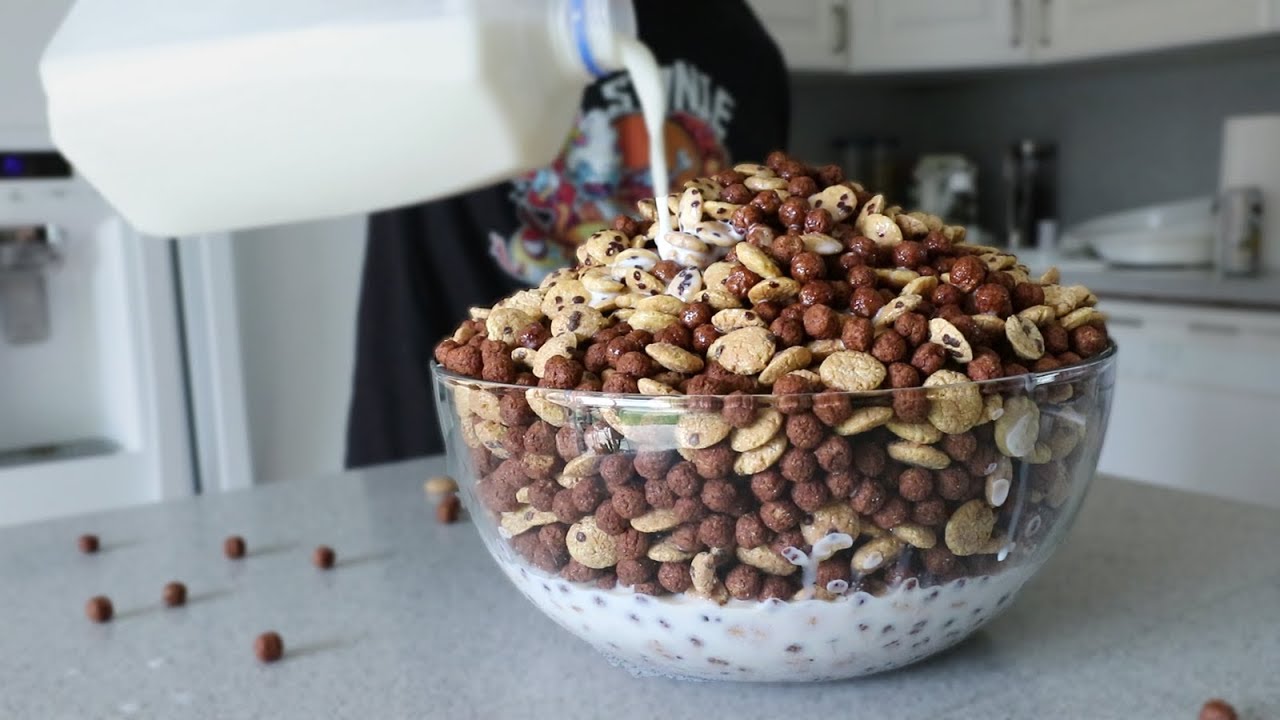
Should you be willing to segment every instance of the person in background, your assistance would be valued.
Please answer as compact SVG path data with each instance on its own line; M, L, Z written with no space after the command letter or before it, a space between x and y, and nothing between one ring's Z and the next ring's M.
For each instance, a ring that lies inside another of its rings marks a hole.
M443 452L429 368L434 345L452 331L473 306L485 306L521 288L535 286L551 271L574 263L576 246L620 214L634 215L637 200L654 196L648 171L647 133L628 74L619 73L600 79L585 90L579 114L563 148L552 164L501 184L443 200L371 215L358 314L355 370L347 433L346 464L349 469ZM790 102L787 72L779 50L744 0L637 0L638 33L662 66L668 93L668 115L663 131L673 189L692 177L711 175L741 161L761 161L768 152L786 145Z

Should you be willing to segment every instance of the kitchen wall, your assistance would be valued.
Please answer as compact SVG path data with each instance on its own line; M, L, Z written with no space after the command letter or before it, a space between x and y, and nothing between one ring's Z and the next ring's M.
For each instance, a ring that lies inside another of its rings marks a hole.
M1060 218L1066 225L1107 212L1216 191L1222 120L1232 114L1280 111L1280 38L1267 38L1219 46L1052 67L951 75L875 77L801 75L793 78L792 151L811 162L840 160L831 143L839 137L886 136L899 138L906 177L918 152L960 152L980 163L980 213L984 226L997 229L1003 212L1000 159L1007 145L1024 137L1056 141L1059 151Z
M249 433L255 482L268 482L336 472L342 468L347 408L350 394L359 281L364 249L364 216L241 232L235 236L236 275Z

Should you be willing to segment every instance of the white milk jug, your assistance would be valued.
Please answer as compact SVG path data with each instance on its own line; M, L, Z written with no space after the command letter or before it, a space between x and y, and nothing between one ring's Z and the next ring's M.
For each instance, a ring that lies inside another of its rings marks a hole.
M78 0L50 43L41 65L53 139L82 175L143 232L167 236L257 226L387 208L473 189L549 162L564 143L585 85L595 76L629 65L656 68L649 53L637 41L631 0L206 0L200 4L167 0Z

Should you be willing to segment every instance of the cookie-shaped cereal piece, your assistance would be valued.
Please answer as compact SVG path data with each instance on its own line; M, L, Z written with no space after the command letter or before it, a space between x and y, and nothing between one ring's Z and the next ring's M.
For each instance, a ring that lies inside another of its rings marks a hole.
M694 553L684 551L679 549L674 540L669 536L651 545L646 554L649 559L658 562L684 562L694 558Z
M813 545L826 536L833 533L841 533L854 537L859 536L861 523L858 515L846 501L836 501L823 506L816 510L812 515L811 521L801 526L801 532L807 544Z
M584 453L568 461L561 471L558 481L562 486L571 488L576 485L579 480L597 473L604 457L594 453Z
M749 476L763 471L774 465L782 456L787 449L788 443L785 433L780 432L770 440L760 447L741 453L734 463L734 472L742 476Z
M872 239L881 247L893 247L903 242L903 234L901 229L890 217L879 214L869 214L863 222L861 229L862 234Z
M729 599L728 593L719 579L716 572L717 558L712 552L701 552L695 556L691 562L691 578L693 586L693 594L724 604Z
M923 297L918 294L905 292L879 309L873 318L873 325L878 328L888 327L904 314L913 310L923 302Z
M719 338L709 348L707 354L708 359L716 361L731 372L741 375L754 375L760 373L766 367L773 356L776 348L772 337L766 329L758 327L749 327L734 331Z
M894 410L889 407L870 406L854 409L850 417L833 428L838 435L849 436L863 433L885 424L894 417Z
M955 510L945 527L944 538L947 548L957 556L966 556L976 554L986 548L991 538L996 519L995 513L986 504L983 500L975 499L965 503Z
M552 512L543 512L529 506L524 506L516 510L500 513L500 529L504 537L511 538L533 528L557 522L557 516Z
M678 447L688 449L702 449L714 445L727 437L734 428L717 413L689 413L681 416L677 422L675 434Z
M703 290L703 279L701 271L695 267L686 267L675 275L668 284L665 291L667 295L686 303L692 302L694 297Z
M776 354L759 376L759 382L766 385L772 385L783 376L791 372L807 368L813 360L812 354L806 347L798 346L785 349Z
M832 388L852 392L875 390L884 380L886 373L884 365L870 354L856 351L841 351L833 353L825 359L819 369L819 375L823 383Z
M789 562L767 545L762 545L754 548L749 548L738 547L735 553L739 561L773 575L786 576L795 572L797 567Z
M920 276L911 281L902 288L901 295L903 296L913 294L923 297L929 297L939 284L937 276L929 275L927 276Z
M641 394L650 395L682 395L679 391L667 384L650 378L638 378L637 383L638 389Z
M942 470L950 465L951 459L946 453L931 446L903 440L890 443L886 448L889 456L894 459L905 464L934 470Z
M611 567L617 563L617 553L614 538L597 527L594 516L587 516L570 527L566 535L566 544L570 557L586 567L600 569Z
M501 422L500 400L490 392L476 389L470 395L470 408L472 412L485 420L496 422Z
M711 323L720 334L727 334L735 330L750 327L766 327L765 321L755 312L751 310L734 308L721 310L712 315Z
M930 549L936 545L937 539L934 531L922 525L907 522L899 524L890 529L890 533L899 540L913 547L921 549Z
M781 428L784 422L782 414L774 408L765 408L758 411L753 422L745 427L734 429L730 437L730 443L731 449L737 452L745 452L761 447L775 436Z
M734 246L738 261L744 265L747 269L765 279L780 277L782 272L770 256L756 246L743 242Z
M871 539L855 551L852 557L851 566L856 573L870 573L897 559L904 548L904 543L888 535Z
M832 236L822 233L807 233L801 236L801 239L806 251L814 253L821 256L827 256L839 254L844 248L843 244Z
M679 317L686 304L674 296L664 294L644 297L638 299L634 306L637 311L651 311Z
M849 218L857 204L856 196L852 189L844 185L832 185L819 192L812 195L808 198L810 206L815 209L822 209L827 211L832 217L835 222L841 222Z
M950 322L943 318L933 318L929 323L930 341L942 346L953 360L962 364L970 362L973 358L973 351L968 341L960 331Z
M537 318L520 310L509 308L499 308L491 311L485 321L486 333L489 340L501 342L507 345L515 345L518 333L529 324L535 322Z
M933 425L946 434L960 434L973 428L982 419L984 407L982 396L977 386L970 381L968 377L958 372L944 369L934 373L925 379L926 396L929 401L928 419Z
M1030 455L1036 447L1040 426L1040 411L1035 401L1025 396L1013 396L1005 400L1002 414L994 423L994 437L998 450L1006 456L1020 458Z
M887 429L902 439L921 444L932 445L942 439L943 433L928 422L912 423L891 420L886 425Z
M679 515L672 509L663 508L661 509L652 509L630 521L631 526L637 531L645 533L658 533L673 529L680 524Z
M1027 308L1018 313L1018 317L1024 318L1031 321L1038 327L1043 327L1052 321L1056 318L1056 313L1053 308L1047 305L1035 305Z
M554 357L572 357L572 351L577 348L578 338L573 332L568 332L554 336L545 342L536 352L532 364L532 373L541 380L545 375L547 363Z
M602 313L589 305L576 305L567 308L552 319L550 331L553 336L571 334L576 337L579 342L585 341L609 324Z
M701 371L705 364L702 358L695 354L670 343L652 343L645 347L645 352L663 367L669 370L685 374L693 374Z
M1045 347L1044 339L1036 323L1032 319L1016 315L1010 315L1004 323L1004 332L1016 354L1020 357L1027 360L1038 360L1044 355Z
M773 277L758 281L748 292L748 299L754 304L760 304L766 302L784 302L798 295L802 287L798 281L788 277Z
M572 277L567 277L554 284L546 290L541 304L542 314L548 317L553 317L571 305L587 304L591 296L585 285L579 280Z
M1069 331L1084 325L1103 323L1106 319L1106 315L1092 307L1083 307L1066 314L1061 320L1061 325Z
M679 322L676 316L664 313L646 310L637 310L625 319L631 325L633 329L642 330L652 333L656 333ZM616 318L619 313L614 313Z

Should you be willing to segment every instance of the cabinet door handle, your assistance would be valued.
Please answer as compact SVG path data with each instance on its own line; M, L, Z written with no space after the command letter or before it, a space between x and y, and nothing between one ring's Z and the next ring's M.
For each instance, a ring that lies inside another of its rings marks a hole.
M1022 46L1023 24L1023 0L1011 0L1011 47L1018 48Z
M846 52L848 45L848 10L844 2L835 2L830 6L832 21L836 28L832 49L831 50L832 54L842 54Z
M1050 14L1051 10L1051 0L1041 0L1040 25L1040 45L1043 47L1049 47L1051 43L1051 36L1050 32L1051 26Z

